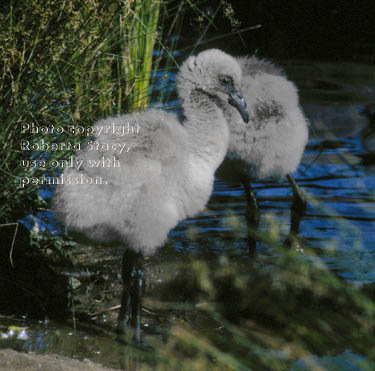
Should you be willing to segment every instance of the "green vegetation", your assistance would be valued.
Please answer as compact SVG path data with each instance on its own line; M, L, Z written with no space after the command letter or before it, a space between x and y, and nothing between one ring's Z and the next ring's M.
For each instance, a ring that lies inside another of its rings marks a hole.
M170 369L257 370L289 370L299 359L314 354L318 356L337 355L348 349L364 358L359 357L354 362L359 369L370 370L374 364L373 331L375 324L375 306L371 298L374 294L374 288L370 286L356 287L340 279L314 255L313 250L305 248L305 255L273 245L275 254L263 261L260 267L252 266L250 271L246 264L239 264L222 257L217 265L210 266L200 261L195 261L182 273L184 286L190 283L196 300L202 304L198 307L186 306L181 315L185 320L171 325L167 344L157 343L156 349L164 356L164 360ZM313 370L323 369L318 357L306 361Z

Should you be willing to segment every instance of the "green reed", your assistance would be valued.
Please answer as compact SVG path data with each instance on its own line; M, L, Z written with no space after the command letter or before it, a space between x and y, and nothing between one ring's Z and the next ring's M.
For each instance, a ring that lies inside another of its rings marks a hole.
M132 19L133 23L128 27L129 33L129 41L123 50L123 67L127 71L133 92L130 98L130 102L129 106L134 110L138 111L148 107L149 99L149 84L152 67L153 52L156 36L157 38L157 27L161 3L160 1L147 0L140 2L136 2L135 10L129 9L134 16ZM131 55L131 59L126 57Z

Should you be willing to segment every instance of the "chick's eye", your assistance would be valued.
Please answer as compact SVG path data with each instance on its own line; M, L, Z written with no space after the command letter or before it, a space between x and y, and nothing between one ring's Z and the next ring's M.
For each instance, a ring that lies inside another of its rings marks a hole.
M232 78L228 76L223 76L220 78L220 82L223 84L221 85L228 85L232 83Z

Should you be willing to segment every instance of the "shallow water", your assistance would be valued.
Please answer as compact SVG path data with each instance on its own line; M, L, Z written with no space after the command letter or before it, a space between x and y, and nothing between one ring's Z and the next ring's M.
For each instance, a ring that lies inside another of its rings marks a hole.
M344 277L357 282L375 282L375 223L375 164L371 155L363 146L363 142L368 137L366 130L370 124L369 117L363 114L365 107L375 101L375 70L373 66L347 63L342 65L304 61L290 61L285 65L289 78L297 84L301 97L301 102L310 123L310 139L301 164L295 175L296 181L304 191L315 198L315 204L309 203L307 214L300 225L300 234L315 251L330 267ZM242 188L228 185L216 179L214 192L206 211L201 213L198 217L181 223L172 233L173 237L177 235L182 236L193 227L197 240L188 247L206 253L222 253L229 250L231 254L247 255L244 241L245 211L245 202ZM261 229L266 233L270 223L275 222L283 233L287 233L288 229L291 192L287 182L279 183L269 180L265 182L254 182L253 187L261 205ZM237 238L233 239L233 221L238 229ZM269 253L261 244L258 248L258 254ZM176 248L188 248L183 244L176 242Z
M369 65L324 63L304 61L289 61L285 65L289 78L297 83L301 96L301 101L311 126L311 136L301 165L295 175L297 182L304 191L314 198L315 202L309 202L307 213L301 224L300 234L320 258L333 270L343 277L358 283L375 282L375 228L375 164L369 152L369 146L363 146L368 134L366 130L370 124L369 118L362 113L367 105L375 101L375 68ZM245 241L245 202L242 186L229 186L216 179L214 192L206 210L196 217L180 223L170 234L169 244L176 251L192 251L208 258L225 254L243 259L247 259L247 247ZM49 352L80 358L86 357L112 367L126 367L137 358L137 351L126 347L128 354L121 354L125 348L114 341L113 334L107 336L100 330L100 335L92 329L72 331L70 327L53 324L21 323L30 328L24 333L5 331L9 324L1 320L2 330L1 348L9 346L22 351ZM261 230L268 234L270 229L279 230L284 237L288 230L291 192L287 182L279 183L268 180L264 182L254 182L253 186L261 205ZM257 253L259 257L272 255L272 248L260 242Z

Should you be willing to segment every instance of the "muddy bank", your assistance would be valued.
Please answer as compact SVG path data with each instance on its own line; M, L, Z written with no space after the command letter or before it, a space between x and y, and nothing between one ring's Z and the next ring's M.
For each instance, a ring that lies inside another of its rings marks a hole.
M0 350L0 369L3 371L15 371L19 370L36 371L44 370L53 371L89 371L114 370L112 369L106 368L89 360L80 361L54 354L47 354L43 355L35 354L29 354L17 352L11 349Z

